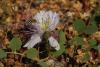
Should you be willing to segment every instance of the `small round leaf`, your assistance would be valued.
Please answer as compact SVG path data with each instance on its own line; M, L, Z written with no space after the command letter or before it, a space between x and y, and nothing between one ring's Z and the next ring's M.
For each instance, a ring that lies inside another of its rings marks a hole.
M96 42L97 44L96 40L92 39L91 40L90 38L89 43L92 47L96 46Z
M26 53L26 57L30 59L37 58L38 56L38 52L35 48L31 48L27 50Z
M16 37L14 38L10 41L9 49L10 47L13 51L18 50L21 48L22 42L23 41L19 40L21 39Z
M0 59L8 57L7 56L7 54L4 50L0 49Z
M78 19L79 20L76 20L73 24L74 28L80 33L83 33L85 29L85 27L86 27L84 22L83 21Z

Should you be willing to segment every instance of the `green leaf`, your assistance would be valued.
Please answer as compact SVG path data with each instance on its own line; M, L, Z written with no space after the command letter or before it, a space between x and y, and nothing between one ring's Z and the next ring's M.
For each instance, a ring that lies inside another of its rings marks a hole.
M14 38L10 41L9 49L10 47L13 51L18 50L21 48L22 42L23 41L19 40L21 39L16 37Z
M73 43L76 45L83 45L84 44L83 39L82 37L77 36L73 38Z
M85 63L90 60L90 56L88 52L86 52L83 59L82 60L83 63Z
M65 34L62 30L60 31L59 32L59 38L60 50L52 52L50 53L54 55L53 56L57 57L60 56L64 51L65 53L65 46L64 45L66 41Z
M97 41L93 39L91 39L90 38L89 43L92 47L96 46Z
M46 62L41 61L37 63L39 64L43 67L49 67Z
M60 50L52 52L51 53L54 57L58 57L59 56L63 53L65 52L65 46L64 45L60 43L61 45L60 46Z
M80 33L83 33L85 29L85 27L86 27L84 22L83 21L78 19L79 20L76 20L73 24L74 28Z
M93 46L95 47L91 47L97 50L100 50L100 47L96 46Z
M97 50L100 50L100 43L97 47Z
M6 58L7 56L7 54L4 50L0 49L0 59Z
M95 23L96 22L92 22L92 24L88 26L87 27L85 31L86 34L92 34L98 31L98 29Z
M35 48L31 48L27 50L26 53L26 57L32 59L39 57L38 56L38 52Z
M61 29L61 31L59 31L59 41L61 44L65 44L66 41L65 32L64 33Z

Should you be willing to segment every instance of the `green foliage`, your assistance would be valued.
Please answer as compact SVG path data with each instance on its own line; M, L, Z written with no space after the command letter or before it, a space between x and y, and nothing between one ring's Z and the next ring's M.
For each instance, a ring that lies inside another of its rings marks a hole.
M50 53L52 54L56 57L60 56L65 50L65 46L64 45L66 41L65 34L62 30L60 31L59 32L59 39L60 37L59 42L60 46L60 50L53 52Z
M92 34L93 33L99 30L98 29L98 27L97 29L96 22L93 20L92 20L90 25L86 26L84 22L81 20L76 20L73 24L74 28L80 33ZM93 18L93 17L92 16L92 18Z
M19 50L21 48L22 42L23 41L19 40L21 39L16 37L14 38L10 41L9 49L10 48L14 51Z
M37 63L39 64L43 67L49 67L46 62L41 61Z
M90 58L90 56L88 52L86 51L83 59L82 60L83 64L85 62L86 63Z
M66 41L65 32L64 33L61 29L61 31L59 31L59 43L64 44L65 44Z
M84 44L83 39L82 37L77 36L73 38L73 43L76 45L83 45Z
M64 45L60 43L61 45L60 46L60 50L53 52L50 53L53 54L54 57L57 57L61 55L65 50L65 46Z
M100 16L100 14L95 12L93 15L92 17L91 15L90 22L91 24L87 26L85 32L86 34L90 34L94 33L98 31L97 24L100 23L99 21L100 21L99 17L97 16Z
M91 47L97 50L100 50L100 44L99 44L95 46L93 46Z
M97 47L97 50L100 50L100 43Z
M93 22L91 25L87 26L85 32L86 34L90 34L94 33L98 31L96 24Z
M77 19L79 20L76 20L73 24L74 28L80 33L83 33L85 29L85 23L81 20Z
M6 58L7 56L7 54L4 50L0 49L0 59Z
M38 57L38 52L35 48L31 48L27 50L26 53L26 57L30 59L33 59Z
M89 43L91 46L91 47L95 47L97 42L95 41L97 40L91 39L90 38Z

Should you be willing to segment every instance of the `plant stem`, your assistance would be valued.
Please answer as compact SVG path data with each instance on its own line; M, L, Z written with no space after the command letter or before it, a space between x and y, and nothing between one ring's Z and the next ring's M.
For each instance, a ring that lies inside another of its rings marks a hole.
M7 54L11 54L9 53L13 54L17 54L23 56L24 56L24 54L12 52L6 52Z

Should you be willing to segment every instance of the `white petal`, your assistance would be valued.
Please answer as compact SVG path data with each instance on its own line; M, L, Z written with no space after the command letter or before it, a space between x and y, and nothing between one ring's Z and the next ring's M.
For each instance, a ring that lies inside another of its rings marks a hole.
M59 22L59 17L57 13L49 12L50 19L49 17L50 21L48 29L49 27L49 30L52 30L50 31L54 30Z
M23 46L26 47L29 49L33 47L38 43L41 42L41 39L39 35L35 34L33 35L32 35L31 39Z
M41 11L34 16L34 18L37 22L42 30L43 26L44 28L46 24L47 28L44 30L47 31L49 30L50 31L54 30L59 22L59 16L56 12L41 10L43 11Z
M46 21L44 20L47 20L46 17L46 11L42 11L44 10L41 11L34 16L33 18L40 24Z
M57 50L61 49L60 48L60 46L57 40L51 36L50 38L49 36L49 42L51 47L55 48Z

